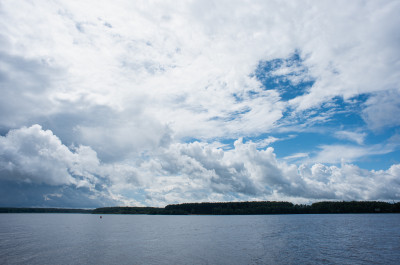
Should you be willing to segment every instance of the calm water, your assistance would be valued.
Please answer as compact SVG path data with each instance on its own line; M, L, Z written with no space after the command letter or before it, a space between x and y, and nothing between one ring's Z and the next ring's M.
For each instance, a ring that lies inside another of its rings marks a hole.
M104 215L101 220L98 215L82 214L0 214L0 264L400 264L400 214L318 215L266 215L244 216L160 216L138 215Z

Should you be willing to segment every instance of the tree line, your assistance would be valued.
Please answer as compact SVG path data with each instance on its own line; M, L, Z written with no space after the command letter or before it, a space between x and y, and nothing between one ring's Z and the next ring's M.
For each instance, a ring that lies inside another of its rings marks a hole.
M163 208L151 207L104 207L90 210L84 209L43 208L0 208L0 213L81 213L104 214L138 214L171 215L188 215L192 214L197 215L244 215L267 214L318 214L341 213L400 213L400 202L394 203L375 201L327 201L317 202L310 205L302 204L294 204L290 202L270 201L252 201L248 202L212 202L175 204L169 205Z
M300 204L294 204L289 202L269 201L254 201L250 202L218 202L188 203L168 205L164 208L146 207L115 207L97 208L91 213L100 214L105 214L109 213L118 214L158 214L185 215L194 214L199 215L203 214L212 215L243 215L266 214L311 214L334 213L400 213L400 202L393 203L374 201L327 201L317 202L310 205Z

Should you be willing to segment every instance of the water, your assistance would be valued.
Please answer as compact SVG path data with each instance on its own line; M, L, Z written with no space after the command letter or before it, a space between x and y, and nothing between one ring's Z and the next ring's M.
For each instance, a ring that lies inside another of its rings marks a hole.
M0 264L400 264L400 214L294 215L215 216L105 215L100 220L99 215L83 214L0 214Z

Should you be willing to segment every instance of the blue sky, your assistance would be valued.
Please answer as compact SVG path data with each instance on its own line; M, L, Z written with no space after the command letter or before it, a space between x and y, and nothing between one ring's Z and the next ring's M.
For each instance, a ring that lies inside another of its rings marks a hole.
M310 1L304 2L282 1L120 1L116 4L105 1L64 2L0 1L0 206L75 207L90 207L121 205L142 206L162 206L172 203L207 201L280 200L302 203L324 200L400 200L400 74L399 1Z

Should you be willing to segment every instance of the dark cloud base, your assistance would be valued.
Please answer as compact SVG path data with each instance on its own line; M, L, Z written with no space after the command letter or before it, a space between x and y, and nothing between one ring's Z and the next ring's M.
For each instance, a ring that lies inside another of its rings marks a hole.
M89 190L85 188L77 188L66 186L57 187L41 184L18 183L10 181L0 181L0 207L33 207L78 208L94 208L114 205L118 202L115 201L104 199L97 197L93 197L94 194Z

